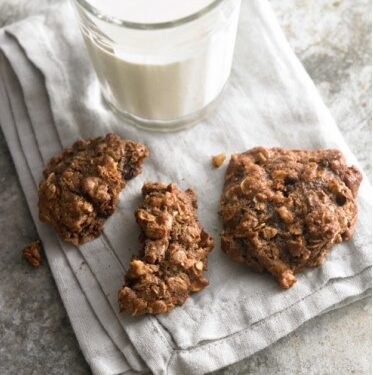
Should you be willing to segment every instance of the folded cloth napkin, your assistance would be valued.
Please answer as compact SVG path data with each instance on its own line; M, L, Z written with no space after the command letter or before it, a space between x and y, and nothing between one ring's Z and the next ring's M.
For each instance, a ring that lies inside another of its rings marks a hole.
M0 31L0 122L13 158L26 197L60 293L83 353L94 374L116 374L151 371L157 374L200 374L215 370L240 360L269 345L317 315L370 294L371 282L371 189L365 177L360 190L358 200L360 212L355 235L351 241L335 246L322 266L299 275L297 284L289 290L281 290L269 275L250 272L247 268L228 259L220 250L219 239L220 222L217 214L219 198L222 190L224 169L212 170L210 156L222 152L239 152L258 145L297 148L338 148L345 154L349 162L357 164L309 77L289 47L266 0L243 1L233 72L222 102L213 114L196 126L180 133L166 134L148 133L132 127L115 117L102 102L98 85L70 6L67 2ZM199 195L199 216L203 225L214 237L216 246L209 258L209 287L193 296L183 305L166 314L155 316L132 317L118 312L117 293L130 258L140 247L137 239L139 231L132 214L139 202L141 186L145 180L175 182L184 188L193 187ZM114 131L125 137L146 143L151 153L140 176L130 182L122 194L117 211L108 221L100 238L80 247L61 242L49 227L38 222L37 189L43 166L50 157L80 137L92 137Z

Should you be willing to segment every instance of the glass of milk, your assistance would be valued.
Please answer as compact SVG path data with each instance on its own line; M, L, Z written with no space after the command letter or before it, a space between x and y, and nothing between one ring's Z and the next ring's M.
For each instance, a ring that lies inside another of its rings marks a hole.
M137 126L151 130L167 131L181 129L195 123L205 115L223 91L230 74L237 30L241 0L73 0L79 14L81 30L100 83L104 99L113 110Z

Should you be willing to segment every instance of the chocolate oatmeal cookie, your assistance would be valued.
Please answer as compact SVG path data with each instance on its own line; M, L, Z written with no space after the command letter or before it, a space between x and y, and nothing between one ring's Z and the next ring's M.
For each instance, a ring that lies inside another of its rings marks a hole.
M159 183L146 183L142 190L144 202L135 212L136 219L142 230L141 239L143 243L142 253L140 257L135 257L131 260L129 269L125 276L125 284L119 291L119 303L121 311L129 311L134 315L149 313L154 314L166 312L178 305L182 305L188 297L191 292L198 292L208 285L208 280L202 275L207 267L207 255L213 248L212 238L204 231L198 221L197 214L197 202L195 193L191 190L181 191L174 184L166 185Z
M319 150L315 151L293 150L278 148L269 149L258 147L243 153L233 155L226 173L224 190L221 198L220 213L225 224L221 235L222 250L236 261L245 263L255 271L268 271L274 276L281 287L289 289L296 281L295 272L301 271L306 267L316 267L322 263L328 250L335 244L350 239L354 231L357 214L355 199L362 177L361 173L354 167L347 166L342 154L336 150Z
M87 140L79 140L49 161L43 172L44 177L39 186L39 217L41 221L51 224L55 230L63 240L76 244L80 244L96 238L100 235L105 220L114 212L119 195L127 181L138 175L141 171L143 161L148 155L148 150L144 145L124 139L114 134L109 134L103 137Z

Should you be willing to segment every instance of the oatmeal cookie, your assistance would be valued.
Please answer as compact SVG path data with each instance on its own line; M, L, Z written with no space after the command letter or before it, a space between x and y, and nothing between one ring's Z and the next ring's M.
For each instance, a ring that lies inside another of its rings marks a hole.
M221 236L222 250L236 261L245 263L251 268L257 271L268 271L274 276L281 287L289 289L296 281L295 272L301 271L306 267L316 267L322 263L328 251L335 244L350 239L353 233L357 216L357 207L355 199L363 175L355 168L347 166L343 155L338 150L290 150L279 148L267 149L259 146L244 153L233 155L226 173L224 189L220 205L220 214L223 218L224 226Z
M63 240L76 244L80 244L99 237L106 219L114 212L119 195L127 182L141 172L143 161L148 155L148 150L144 145L124 139L114 134L109 134L104 137L86 140L79 140L49 161L43 172L44 177L39 186L39 217L41 221L51 224L54 229Z
M37 268L40 266L41 262L41 241L37 240L30 243L24 248L22 252L23 256L31 266Z
M212 238L204 231L198 221L197 214L197 201L195 193L190 189L183 191L179 190L174 184L167 185L159 183L146 183L142 190L144 202L135 212L136 219L142 230L141 239L143 243L142 253L140 257L135 257L131 260L128 271L125 276L125 284L119 291L119 303L121 311L129 311L134 315L149 313L154 314L166 312L178 305L182 305L188 297L191 292L198 292L208 285L208 281L202 274L207 268L207 255L213 248Z

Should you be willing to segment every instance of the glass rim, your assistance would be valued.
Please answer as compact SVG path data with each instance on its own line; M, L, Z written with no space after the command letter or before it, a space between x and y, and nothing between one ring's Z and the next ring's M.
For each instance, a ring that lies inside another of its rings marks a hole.
M88 0L73 0L85 10L92 14L101 20L114 25L126 27L131 29L146 30L154 30L171 28L179 26L188 23L197 19L215 9L218 5L222 3L227 0L214 0L209 4L198 11L187 16L170 21L161 22L155 23L144 23L127 21L123 19L115 17L110 16L101 11L96 7L90 4Z

